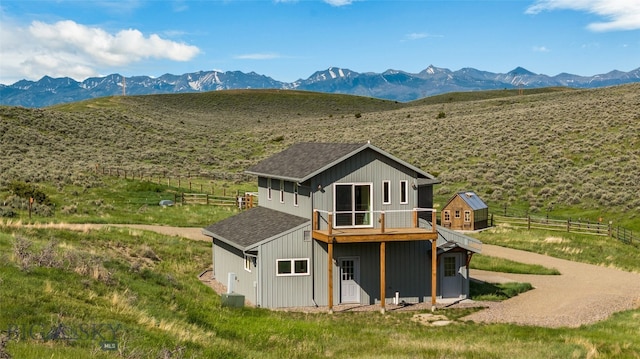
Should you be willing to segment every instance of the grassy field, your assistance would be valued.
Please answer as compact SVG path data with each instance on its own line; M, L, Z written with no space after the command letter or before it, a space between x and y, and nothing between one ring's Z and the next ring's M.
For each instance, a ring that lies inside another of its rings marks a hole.
M601 218L640 232L640 137L640 84L592 90L545 89L526 91L496 91L450 94L404 103L359 97L291 91L228 91L197 94L109 97L43 109L0 107L0 218L0 271L0 349L17 358L87 358L297 357L582 358L640 358L639 309L620 313L605 321L575 329L555 329L497 324L475 324L461 320L470 310L442 310L456 325L435 328L412 322L412 312L316 314L278 312L247 308L234 310L221 307L219 298L196 275L211 265L210 245L136 230L110 228L83 232L22 228L4 223L134 223L202 227L237 213L234 207L190 205L161 208L157 203L185 191L176 185L106 176L95 169L116 168L153 177L193 178L195 184L231 193L256 190L254 179L239 175L246 167L299 141L362 142L369 140L375 145L439 177L443 182L436 187L436 206L442 206L457 190L475 190L494 210L595 220ZM476 235L481 241L640 273L640 250L609 238L559 232L527 231L502 226ZM518 273L555 274L553 268L541 268L478 255L470 263L476 268ZM527 289L525 284L512 288L491 285L474 287L475 298L499 300ZM30 219L26 192L37 198ZM101 350L100 345L118 344L115 351Z
M640 339L637 335L640 310L618 313L606 321L574 329L563 328L553 329L500 324L493 325L477 324L461 320L470 310L439 310L455 323L446 327L430 327L411 320L415 312L359 313L317 314L291 313L249 308L235 309L221 307L219 297L208 287L199 282L196 274L211 264L208 243L190 241L142 231L117 228L81 232L9 228L0 226L0 285L2 289L0 327L6 338L4 350L16 358L197 358L238 358L242 357L293 358L336 357L392 358L436 357L441 358L636 358L640 352ZM100 345L117 345L114 351L102 350Z
M594 221L599 218L640 231L640 184L637 179L640 168L640 97L640 84L590 90L542 89L519 95L517 91L496 91L444 95L409 103L400 103L361 97L290 91L226 91L197 94L109 97L43 109L0 107L0 186L14 179L38 183L71 184L86 188L97 185L90 173L97 168L113 167L152 174L195 175L211 176L241 172L251 165L271 154L299 141L371 142L375 145L435 175L443 182L436 189L436 201L442 206L457 190L474 190L494 208L564 217L578 217Z

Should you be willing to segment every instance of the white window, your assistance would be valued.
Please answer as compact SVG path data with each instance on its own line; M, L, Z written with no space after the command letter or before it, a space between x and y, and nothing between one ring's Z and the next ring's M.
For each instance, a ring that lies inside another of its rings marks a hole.
M294 206L298 206L298 199L299 187L297 183L294 183Z
M271 178L268 178L267 181L267 199L270 200L272 199L272 182Z
M384 181L383 182L383 204L390 204L391 202L391 182L387 180L386 180Z
M400 182L400 203L403 204L408 204L408 182L409 181L403 180L401 181Z
M449 210L445 210L444 213L444 221L446 222L450 222L451 220L450 216L450 212Z
M244 257L244 269L249 272L251 272L251 270L253 259L251 256L245 254Z
M284 203L284 180L280 180L280 190L279 195L280 199L280 203Z
M467 210L465 210L464 213L464 222L470 222L471 220L471 212Z
M294 276L309 275L309 258L301 258L299 259L278 259L276 262L277 276Z

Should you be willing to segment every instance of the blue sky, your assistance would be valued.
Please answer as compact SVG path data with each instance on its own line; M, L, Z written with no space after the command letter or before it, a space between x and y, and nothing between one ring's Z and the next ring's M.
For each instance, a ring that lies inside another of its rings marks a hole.
M80 81L90 77L118 73L125 76L175 74L210 70L254 72L287 82L309 77L313 72L338 66L359 72L381 72L392 69L416 73L431 65L456 70L466 67L495 72L507 72L520 65L533 72L552 76L564 72L588 76L616 70L629 71L640 67L640 0L486 0L460 1L298 0L226 1L156 0L83 1L79 0L1 0L0 5L0 84L11 84L22 79L37 80L43 76L68 77Z

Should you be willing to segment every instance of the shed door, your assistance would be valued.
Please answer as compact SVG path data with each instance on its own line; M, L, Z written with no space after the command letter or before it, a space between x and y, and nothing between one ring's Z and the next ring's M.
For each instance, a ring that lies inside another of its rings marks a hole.
M462 276L459 272L461 259L460 256L454 253L455 254L444 254L441 263L442 263L441 268L442 277L441 288L443 298L459 298L462 294L462 286L463 280Z
M340 303L360 303L359 268L359 258L357 257L340 258L340 280L341 298Z

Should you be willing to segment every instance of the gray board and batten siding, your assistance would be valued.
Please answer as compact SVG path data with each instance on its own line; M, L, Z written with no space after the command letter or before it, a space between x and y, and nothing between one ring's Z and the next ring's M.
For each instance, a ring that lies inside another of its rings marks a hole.
M212 238L214 269L217 279L224 283L228 272L235 271L237 278L235 289L254 304L269 308L322 305L328 305L328 264L332 265L333 303L356 301L362 304L380 303L380 243L374 240L366 243L342 243L333 245L333 259L329 261L327 243L313 239L312 218L314 209L318 209L322 217L319 224L321 229L327 229L327 213L335 210L334 206L336 185L362 185L371 191L370 209L374 211L368 225L378 229L380 211L385 211L385 228L412 226L412 209L417 208L432 208L433 186L439 181L429 174L369 144L302 143L295 145L249 168L246 173L258 176L259 206L209 226L202 231ZM408 302L427 301L431 295L431 245L429 241L407 241L386 243L386 299L391 300L398 291L401 300ZM459 267L453 278L447 278L457 289L462 297L468 296L467 251L478 252L481 245L467 237L439 228L438 253L453 258ZM278 275L278 261L289 260L308 263L306 272L293 275ZM431 212L421 212L419 227L431 228ZM388 182L390 201L383 203L383 185ZM437 294L441 297L443 292L439 284L443 279L443 270L439 268ZM404 181L405 202L400 203L401 185ZM348 277L349 287L341 285L341 280ZM245 257L252 259L247 269ZM355 288L355 293L344 294Z
M371 184L373 194L372 211L385 211L408 210L415 208L432 208L433 185L439 183L435 177L369 144L299 143L249 168L246 172L258 176L260 205L299 216L311 217L313 209L329 212L333 211L334 191L334 183ZM391 227L396 226L407 226L411 216L406 213L388 216L386 226ZM382 188L384 180L389 182L391 202L383 205ZM400 204L401 181L407 181L408 197L407 203ZM284 183L284 201L280 200L280 180ZM292 205L296 186L298 191L297 205ZM430 219L430 212L420 212L421 217ZM322 221L326 223L326 213L321 213ZM271 183L270 197L268 183Z

